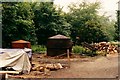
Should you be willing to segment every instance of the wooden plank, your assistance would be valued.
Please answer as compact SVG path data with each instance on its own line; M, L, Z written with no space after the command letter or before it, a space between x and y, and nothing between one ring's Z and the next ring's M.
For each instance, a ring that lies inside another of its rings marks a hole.
M17 71L0 71L0 74L4 74L8 73L19 74L19 72Z
M5 74L5 78L6 80L8 77L8 73L19 74L19 72L17 71L0 71L0 74ZM2 78L3 80L4 78L4 77Z

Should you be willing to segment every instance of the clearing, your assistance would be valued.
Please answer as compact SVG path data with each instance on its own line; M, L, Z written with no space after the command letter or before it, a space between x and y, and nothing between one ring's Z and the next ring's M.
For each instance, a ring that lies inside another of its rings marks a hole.
M35 71L32 70L29 74L15 75L9 75L9 78L117 78L118 76L118 54L108 54L107 56L103 56L89 57L82 57L79 55L73 55L70 60L70 69L68 63L68 59L64 57L64 58L59 59L57 58L53 58L45 56L45 54L33 54L32 63L35 65L43 63L45 64L46 63L60 63L65 65L67 66L62 69L49 71L45 72L47 73L38 71L37 70Z

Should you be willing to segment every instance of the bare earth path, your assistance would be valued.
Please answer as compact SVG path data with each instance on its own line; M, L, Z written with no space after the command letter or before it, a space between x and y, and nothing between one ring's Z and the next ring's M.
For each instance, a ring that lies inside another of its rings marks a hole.
M70 68L69 68L65 70L64 69L62 70L57 71L57 73L55 72L52 73L52 77L51 75L50 78L116 78L116 77L118 74L118 58L116 57L106 57L108 58L104 57L99 57L101 58L97 58L95 61L89 62L78 62L80 61L75 62L71 62L71 64Z
M67 68L66 70L66 68L55 71L50 71L50 75L46 75L39 73L39 71L37 72L31 71L30 74L24 75L25 74L21 75L18 75L24 78L115 78L118 76L118 55L116 54L112 55L108 55L107 57L101 56L93 58L76 58L72 60L71 58L70 68ZM39 61L38 62L42 60L39 56L40 55L34 55L34 56L33 60L35 61ZM47 57L46 59L43 59L47 61L47 58L48 60L49 61L50 61ZM57 60L56 58L55 61ZM29 79L31 80L33 79Z

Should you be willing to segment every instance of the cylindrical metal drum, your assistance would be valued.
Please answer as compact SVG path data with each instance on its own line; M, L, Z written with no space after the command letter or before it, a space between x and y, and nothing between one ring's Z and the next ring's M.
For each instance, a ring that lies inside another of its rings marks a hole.
M72 49L72 42L69 37L67 37L63 35L56 35L52 37L50 37L48 38L47 45L47 56L56 56L62 54L67 53L67 50L68 48L71 53Z

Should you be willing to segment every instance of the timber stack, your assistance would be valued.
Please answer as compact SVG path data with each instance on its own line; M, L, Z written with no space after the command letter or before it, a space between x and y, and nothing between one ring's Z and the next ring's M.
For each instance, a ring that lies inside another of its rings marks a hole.
M106 54L113 54L118 53L119 49L118 51L118 46L110 43L111 42L101 42L99 43L94 43L93 45L95 49L99 51L104 51L108 53Z

